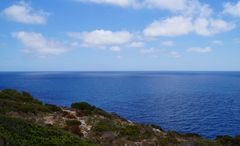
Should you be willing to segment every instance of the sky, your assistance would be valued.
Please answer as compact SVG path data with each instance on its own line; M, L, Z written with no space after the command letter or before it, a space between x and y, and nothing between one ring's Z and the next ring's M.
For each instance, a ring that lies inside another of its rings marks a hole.
M38 0L0 0L0 71L240 71L240 0L140 0Z

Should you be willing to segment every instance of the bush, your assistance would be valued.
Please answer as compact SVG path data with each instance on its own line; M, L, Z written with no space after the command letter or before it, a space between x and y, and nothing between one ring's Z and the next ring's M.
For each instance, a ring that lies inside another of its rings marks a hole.
M178 132L174 131L168 131L167 134L168 137L173 137L173 138L181 136L180 135Z
M178 141L176 138L170 137L166 137L164 138L159 141L161 145L166 146L175 146L180 143Z
M194 144L197 146L221 146L215 142L211 141L212 140L202 139L198 139Z
M121 128L120 133L121 136L129 136L135 138L139 138L140 134L140 132L141 132L139 127L135 125L129 125L123 128Z
M93 112L98 115L102 115L104 117L111 118L112 116L110 113L106 112L103 110L99 108L95 108L95 110Z
M105 120L101 120L98 122L97 123L94 127L94 129L93 127L94 131L99 132L109 131L113 131L117 130L117 127L116 127L114 122L110 120L104 119Z
M73 103L71 106L71 108L83 111L85 114L93 114L100 115L104 117L111 118L112 116L112 115L99 108L95 108L97 107L91 105L86 102L80 102L78 103Z
M15 107L15 111L18 112L18 111L26 113L32 113L37 114L41 112L50 112L50 110L48 109L49 108L43 105L42 105L27 103L25 104L20 104L20 105Z
M0 115L0 137L10 145L26 146L30 146L32 145L37 146L50 145L54 145L58 146L62 145L77 146L92 146L94 145L81 139L80 138L73 135L60 129L59 129L52 127L43 127L33 124L27 122L23 120L16 118L11 118L4 116Z
M17 90L5 89L7 90L2 90L0 93L0 113L5 114L5 113L13 111L13 112L17 112L32 113L37 114L40 112L53 112L61 110L60 108L54 105L50 105L50 104L43 105L39 100L35 99L28 93L23 91L22 93L20 92L15 91Z
M78 103L73 103L71 106L71 108L78 109L79 110L92 111L96 108L93 106L92 106L86 102L80 102Z
M22 95L26 97L32 98L33 100L33 98L30 93L26 92L27 91L22 91Z
M240 144L240 140L239 142L237 138L238 137L234 138L230 136L225 136L227 135L223 136L217 136L216 141L218 141L221 145L228 146L239 146Z
M48 111L56 112L61 111L61 108L55 105L51 104L45 104L45 106L50 110Z

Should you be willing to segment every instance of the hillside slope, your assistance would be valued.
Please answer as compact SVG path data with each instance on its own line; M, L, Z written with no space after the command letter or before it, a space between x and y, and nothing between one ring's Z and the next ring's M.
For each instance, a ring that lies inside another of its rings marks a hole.
M158 126L154 125L145 125L131 122L124 119L115 114L105 112L101 109L84 102L77 103L73 103L70 108L64 107L60 107L53 105L45 104L38 100L33 98L28 92L19 92L15 90L8 89L0 91L0 146L13 146L17 145L22 146L38 146L53 145L57 146L61 145L72 146L92 146L96 145L111 146L240 146L240 136L233 138L229 136L220 136L213 140L205 139L196 134L182 134L172 131L165 131Z

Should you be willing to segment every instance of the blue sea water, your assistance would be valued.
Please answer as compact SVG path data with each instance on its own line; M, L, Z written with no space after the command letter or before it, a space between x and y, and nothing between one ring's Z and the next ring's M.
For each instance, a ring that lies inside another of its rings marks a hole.
M189 132L196 133L208 138L213 138L219 135L229 135L234 136L240 134L240 72L0 72L0 89L11 88L28 91L37 98L47 103L69 106L72 102L85 101L102 108L110 112L115 112L128 119L136 122L157 124L166 130L174 130L185 133Z

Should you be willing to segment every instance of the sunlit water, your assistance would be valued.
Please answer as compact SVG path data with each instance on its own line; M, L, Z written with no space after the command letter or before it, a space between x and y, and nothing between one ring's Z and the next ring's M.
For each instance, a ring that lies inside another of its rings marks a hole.
M130 120L138 122L158 124L163 128L167 130L175 130L179 132L189 132L196 133L209 138L213 138L218 135L236 135L240 134L240 72L30 72L12 73L2 72L0 75L0 89L11 88L28 91L41 100L45 102L59 105L68 106L73 102L82 101L86 101L111 112L115 112L124 117Z

